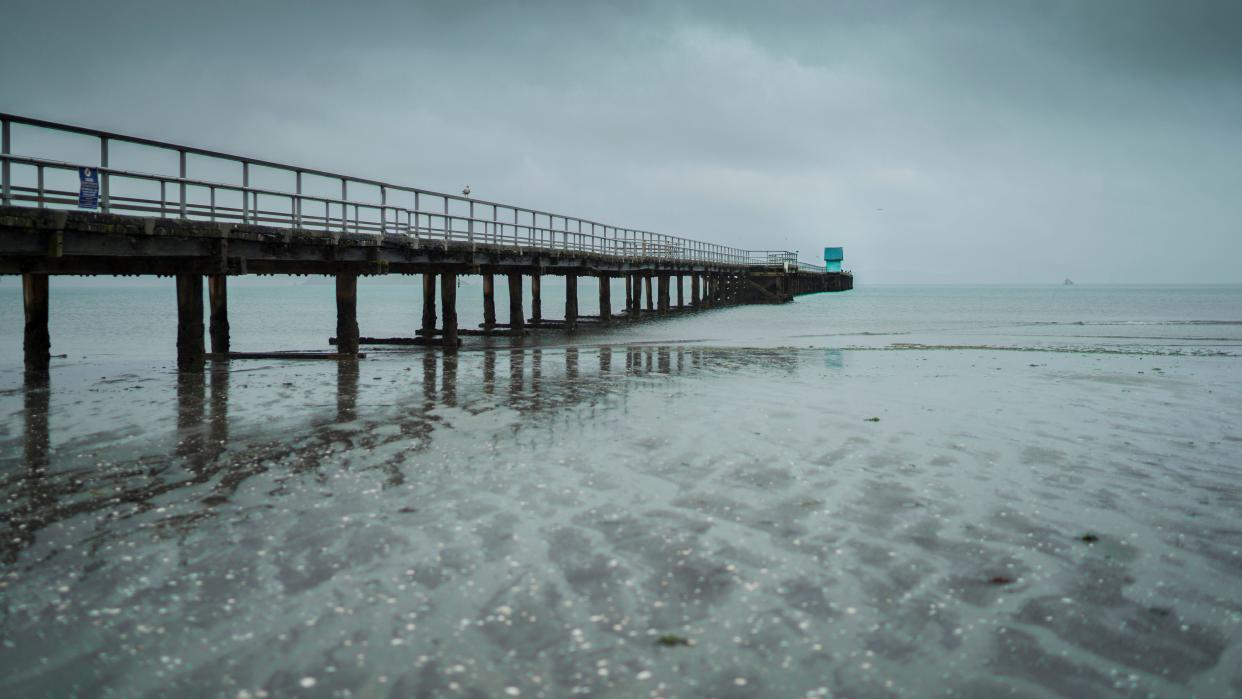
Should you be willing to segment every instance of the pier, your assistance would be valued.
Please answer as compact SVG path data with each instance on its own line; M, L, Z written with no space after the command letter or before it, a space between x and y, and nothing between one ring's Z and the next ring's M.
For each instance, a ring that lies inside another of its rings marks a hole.
M174 279L177 314L177 359L179 367L193 371L210 358L246 358L229 350L228 277L243 275L329 275L335 278L337 328L330 357L355 357L363 344L430 344L454 352L466 337L483 334L519 336L544 329L568 330L746 303L784 303L801 294L852 289L852 274L798 261L796 252L747 250L527 208L58 123L0 113L0 274L22 276L25 314L24 354L27 371L47 371L50 359L49 278L59 275L157 275ZM358 277L392 274L421 278L421 322L412 324L409 338L365 338L357 322ZM485 322L478 329L457 326L458 277L481 275ZM89 140L99 157L84 163L39 156L47 133ZM564 277L566 296L562 317L545 319L541 296L542 279L548 276ZM598 278L600 315L588 318L578 315L578 279ZM136 148L173 168L113 166L118 152ZM497 283L508 284L508 316L498 318L494 298ZM625 296L619 308L611 297L611 280L625 279ZM528 289L533 307L528 319L522 309ZM222 181L216 173L230 168L236 176ZM213 178L196 175L196 168L213 173Z

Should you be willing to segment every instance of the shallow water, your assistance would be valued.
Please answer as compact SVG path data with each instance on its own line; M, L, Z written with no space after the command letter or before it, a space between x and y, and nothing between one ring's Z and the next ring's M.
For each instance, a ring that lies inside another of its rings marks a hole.
M0 339L0 630L0 694L7 696L718 696L1228 696L1242 692L1242 399L1242 288L887 287L804 297L792 304L725 309L575 334L539 333L518 347L474 339L457 357L416 350L374 350L360 363L240 361L181 376L173 370L168 288L53 285L53 366L49 384L24 384L12 334ZM239 284L230 292L237 349L321 349L332 332L331 288ZM369 285L359 295L364 335L406 335L419 305L409 285ZM20 297L0 284L0 324L17 328Z

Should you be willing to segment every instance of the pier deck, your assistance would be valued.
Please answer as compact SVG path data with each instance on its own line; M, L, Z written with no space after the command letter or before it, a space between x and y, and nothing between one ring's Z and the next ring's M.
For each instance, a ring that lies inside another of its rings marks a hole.
M394 274L423 276L422 326L410 334L436 338L448 350L459 346L456 312L457 276L483 275L484 331L496 328L519 337L527 324L521 309L525 277L530 277L532 324L542 325L541 277L564 276L567 292L562 327L571 331L578 325L577 278L599 277L600 313L593 323L609 323L614 317L610 279L627 280L623 311L631 316L734 304L787 302L796 294L851 289L852 275L797 261L795 252L750 251L518 207L49 122L1 114L0 274L22 274L26 317L25 356L27 370L46 371L51 348L47 327L49 275L162 275L176 278L178 314L178 362L184 369L200 366L206 356L203 310L203 280L208 282L212 356L229 355L227 277L248 274L334 276L337 290L337 351L346 357L358 353L356 290L358 276ZM100 162L87 165L14 154L14 126L33 143L21 152L37 152L40 132L66 132L98 139ZM176 153L178 174L110 167L110 145L120 142ZM240 164L241 182L194 179L187 176L190 158ZM508 323L497 323L494 300L495 275L506 277L510 301ZM287 174L291 187L280 189L252 187L252 170ZM67 172L82 180L78 191L47 185L53 172L63 184ZM334 183L331 196L303 185L310 178Z

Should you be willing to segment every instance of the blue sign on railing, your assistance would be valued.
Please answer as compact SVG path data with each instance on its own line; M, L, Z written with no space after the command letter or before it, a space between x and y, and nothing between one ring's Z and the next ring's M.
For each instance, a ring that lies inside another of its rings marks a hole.
M92 209L96 209L98 205L99 183L97 170L89 167L79 167L80 185L79 199L78 204L79 208Z

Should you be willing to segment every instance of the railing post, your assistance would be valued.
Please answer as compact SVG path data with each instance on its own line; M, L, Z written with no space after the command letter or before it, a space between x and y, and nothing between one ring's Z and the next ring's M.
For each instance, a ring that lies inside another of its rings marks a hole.
M295 199L295 226L302 229L302 172L298 170L295 175L296 196Z
M249 223L249 162L243 162L242 203L242 223Z
M184 219L187 218L187 186L185 182L187 175L187 154L185 150L179 150L179 178L181 179L180 186L180 218Z
M383 185L380 186L381 200L381 221L380 229L381 238L386 232L387 202L386 187Z
M0 156L4 156L4 160L0 165L0 203L6 206L11 205L11 165L7 158L11 153L11 122L7 119L3 119L0 123Z
M421 240L418 232L420 203L420 193L416 191L414 194L414 205L413 226L413 230L416 240Z
M110 175L105 172L99 172L100 186L100 211L107 214L110 210ZM109 155L108 142L110 140L106 137L100 137L100 167L105 170L109 167Z
M347 203L347 181L343 176L341 179L341 202L342 210L341 215L342 233L348 232Z

